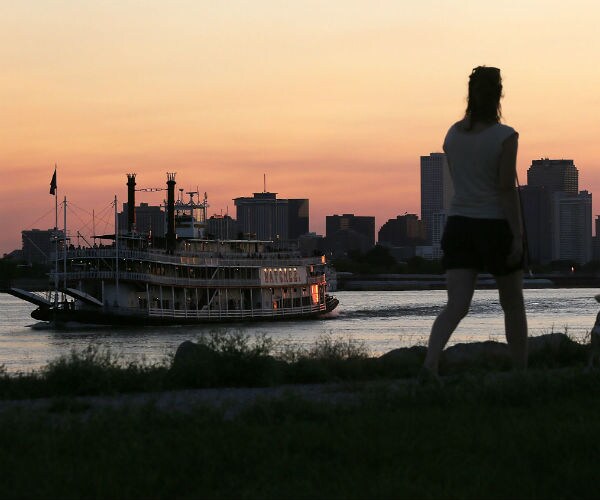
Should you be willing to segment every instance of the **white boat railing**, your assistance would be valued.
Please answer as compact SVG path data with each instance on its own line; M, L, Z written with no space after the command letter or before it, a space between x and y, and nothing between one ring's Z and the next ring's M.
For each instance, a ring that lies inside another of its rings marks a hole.
M119 258L133 260L170 264L201 266L218 266L233 267L237 266L252 267L266 267L299 266L317 265L322 263L320 257L302 257L285 252L275 253L260 253L243 256L237 253L202 252L201 257L196 253L169 255L161 251L155 250L142 251L119 249L118 254ZM67 251L67 259L104 259L110 261L116 257L115 248L80 248ZM50 261L54 261L55 253L51 251ZM59 257L63 259L63 253L59 251Z
M119 280L145 282L160 285L168 285L188 287L256 287L261 286L260 279L242 279L238 278L226 279L202 279L178 277L125 271L118 272ZM115 280L115 273L112 271L78 271L74 272L66 272L66 281L87 280ZM309 276L307 280L307 285L322 283L325 281L325 274L315 276ZM58 277L59 282L65 280L65 273L50 271L50 282L54 282L55 273ZM302 286L303 284L296 283L288 286Z
M153 308L149 308L149 317L157 317L187 319L237 319L260 318L268 318L299 315L323 312L326 311L326 304L316 304L316 305L266 310L247 309L237 310L211 310L207 309L193 310L189 310Z

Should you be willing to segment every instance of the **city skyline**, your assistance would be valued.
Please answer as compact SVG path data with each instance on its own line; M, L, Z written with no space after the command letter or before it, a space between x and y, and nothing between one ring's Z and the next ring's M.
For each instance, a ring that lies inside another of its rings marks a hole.
M528 221L528 231L546 231L548 237L553 232L551 220L560 218L567 217L565 227L583 224L577 231L575 248L570 249L564 246L574 236L561 236L561 250L547 249L549 242L543 243L538 235L530 235L530 256L534 262L540 259L538 243L555 257L541 256L542 263L560 259L562 253L576 252L579 256L576 260L586 263L592 257L592 215L591 206L592 194L583 188L580 192L578 182L579 172L572 159L552 159L546 158L532 161L527 171L527 184L522 184L520 188L525 217ZM326 215L326 227L321 236L330 234L330 219L372 219L374 233L381 231L383 227L390 223L396 223L407 215L428 226L423 210L428 210L428 217L434 216L432 222L435 235L429 243L425 239L421 244L429 245L432 249L430 258L438 258L439 244L450 200L448 196L453 192L450 182L445 153L432 153L427 156L421 156L421 211L417 214L405 212L378 224L375 217L362 214L332 213ZM274 214L258 216L266 226L261 229L266 232L275 230L270 225L279 218L281 227L277 226L276 232L287 235L288 224L298 225L294 231L295 236L290 239L295 239L303 235L309 236L309 199L289 199L277 198L277 193L266 191L253 193L253 197L234 198L235 222L243 229L250 221L243 222L248 216L243 209L240 223L240 205L256 205L255 211L276 210L280 212L279 217ZM104 208L104 214L94 223L90 220L85 221L79 206L74 217L80 221L75 229L70 222L67 230L70 237L79 244L79 235L84 238L84 243L90 243L92 234L110 233L110 225L115 223L112 219L113 209ZM553 191L560 191L566 198L559 203L566 207L579 205L590 213L582 219L583 213L573 219L573 213L562 213L558 205L551 209L550 205L543 210L558 210L557 215L553 216L547 212L541 217L542 223L536 223L534 219L539 219L542 206L534 207L541 203L538 191L542 186L551 196L546 203L552 204L551 199ZM149 206L147 202L137 200L135 213L144 219L141 230L150 223L150 212L165 215L161 210L167 203ZM128 203L119 203L117 199L117 208L121 205L122 211L118 212L119 226L122 230L126 225ZM185 188L179 186L177 200L187 203L187 195L199 195L198 191L190 193ZM252 223L244 230L257 232L258 239L271 239ZM151 192L164 192L165 188L156 187L152 188L138 188L138 193ZM26 228L22 233L32 232L37 233L47 232L47 228ZM91 227L97 226L104 223L104 231L89 232ZM56 175L53 175L50 184L50 193L55 186ZM554 237L553 245L558 245L557 237L563 233L561 228ZM293 205L293 215L288 218L288 203ZM224 216L217 214L207 215L207 221L212 218ZM128 184L131 178L135 179L137 175L127 174ZM175 174L167 174L167 178L175 180ZM151 234L161 234L157 227ZM166 224L166 221L154 221L155 224ZM372 247L375 243L374 239L367 247ZM284 241L289 239L289 235L284 237ZM62 213L58 220L63 221ZM262 187L266 189L266 180Z
M177 171L180 185L209 192L210 213L233 212L233 198L263 191L263 173L267 173L267 189L287 198L311 199L311 230L324 234L325 216L334 212L374 215L378 226L404 212L420 213L419 156L440 150L447 127L463 115L467 77L472 67L483 64L501 67L505 83L504 118L520 132L519 173L522 184L532 160L545 157L573 159L580 170L580 184L593 193L600 189L600 164L597 159L600 69L593 64L600 44L595 35L598 6L592 1L576 0L567 6L555 0L510 2L492 6L457 0L449 10L443 1L426 0L408 7L399 2L305 2L289 5L272 1L240 2L178 2L62 3L28 0L4 6L0 26L7 41L0 49L4 75L0 82L3 121L0 125L0 170L5 178L0 189L0 213L5 214L0 237L0 253L19 248L20 230L41 227L35 223L47 211L53 226L53 201L47 192L55 161L59 166L58 193L82 208L100 210L117 195L125 202L124 173L137 171L141 187L164 186L164 172ZM163 198L153 195L140 200L152 204ZM595 199L593 214L599 213L600 199Z

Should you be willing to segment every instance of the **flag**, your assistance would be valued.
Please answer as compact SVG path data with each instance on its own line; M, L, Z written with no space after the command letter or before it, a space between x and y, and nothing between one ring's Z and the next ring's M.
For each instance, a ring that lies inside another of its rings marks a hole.
M55 168L51 181L50 185L50 189L49 193L52 195L55 195L57 187L57 180L56 175L57 177L56 169L56 165Z

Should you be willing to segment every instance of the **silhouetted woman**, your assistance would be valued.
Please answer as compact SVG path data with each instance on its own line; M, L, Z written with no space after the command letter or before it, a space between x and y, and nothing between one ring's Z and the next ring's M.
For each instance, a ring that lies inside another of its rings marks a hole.
M500 303L504 312L506 337L515 368L525 369L527 362L527 324L522 291L523 231L516 181L516 160L519 134L512 128L500 123L501 111L502 83L499 69L481 66L474 69L469 78L467 107L465 117L450 128L444 142L454 188L454 194L441 244L444 254L442 262L447 274L447 305L434 322L429 340L423 375L437 377L440 355L451 335L468 311L479 272L490 272L498 284Z

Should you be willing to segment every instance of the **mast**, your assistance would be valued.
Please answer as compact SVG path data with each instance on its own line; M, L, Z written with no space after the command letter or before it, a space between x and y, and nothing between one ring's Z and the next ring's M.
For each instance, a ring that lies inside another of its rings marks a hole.
M64 227L63 244L64 248L63 249L63 275L64 273L63 287L66 291L67 285L67 227L67 200L66 195L64 198L63 217L64 222L63 227Z
M118 246L118 224L117 201L117 197L115 194L114 202L115 228L115 278L116 296L116 300L117 306L119 303L119 259L118 255L119 251Z

